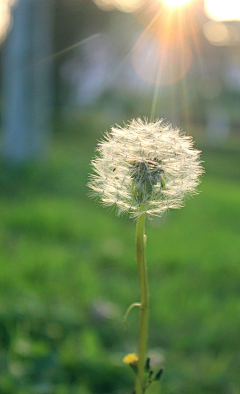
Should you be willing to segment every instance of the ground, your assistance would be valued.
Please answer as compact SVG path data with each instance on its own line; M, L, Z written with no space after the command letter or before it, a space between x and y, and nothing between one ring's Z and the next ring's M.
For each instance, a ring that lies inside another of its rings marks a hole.
M84 394L131 393L134 378L131 369L121 361L125 354L136 352L138 329L138 307L129 315L129 329L125 329L123 317L129 305L139 300L134 240L135 234L135 222L127 217L116 217L113 211L105 209L87 196L87 180L90 160L94 153L96 142L101 136L96 126L91 128L82 121L68 135L60 133L55 134L51 157L43 164L32 164L19 171L2 166L0 181L0 258L1 262L0 281L0 385L2 394L69 394ZM240 217L240 148L234 139L226 148L210 149L202 137L197 147L202 148L206 171L199 189L201 193L187 201L184 209L169 212L164 217L146 223L147 245L146 250L150 291L150 315L149 354L155 369L164 366L165 370L160 384L156 382L148 392L154 394L238 394L240 390L239 328L240 324L240 259L239 255Z

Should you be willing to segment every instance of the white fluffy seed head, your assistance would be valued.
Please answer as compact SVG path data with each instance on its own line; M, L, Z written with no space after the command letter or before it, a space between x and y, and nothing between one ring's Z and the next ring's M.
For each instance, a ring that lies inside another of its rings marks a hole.
M122 127L118 126L112 127L111 131L105 135L105 139L98 144L98 155L91 163L95 173L90 175L90 180L88 184L94 196L98 196L104 205L109 206L116 205L119 214L129 212L131 216L136 217L145 212L152 216L160 216L170 208L182 208L185 196L197 193L196 188L200 181L200 176L204 171L199 157L200 151L193 149L193 143L192 138L180 133L179 129L173 127L169 124L164 123L162 119L155 122L149 122L145 119L137 119ZM145 211L140 212L139 207L144 203Z

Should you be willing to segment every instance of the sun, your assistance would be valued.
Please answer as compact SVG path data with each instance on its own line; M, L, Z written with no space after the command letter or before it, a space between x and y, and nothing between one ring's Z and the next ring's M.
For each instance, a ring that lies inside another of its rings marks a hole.
M180 7L188 3L193 0L163 0L163 1L168 7L173 8Z

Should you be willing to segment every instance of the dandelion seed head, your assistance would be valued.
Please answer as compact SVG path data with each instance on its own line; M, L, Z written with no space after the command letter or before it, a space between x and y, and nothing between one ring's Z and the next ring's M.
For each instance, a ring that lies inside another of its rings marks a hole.
M97 149L98 155L91 163L95 173L90 175L90 180L88 184L94 196L98 196L103 204L107 206L116 205L119 214L129 212L132 217L136 217L144 212L139 210L140 205L144 204L146 213L151 216L160 216L167 210L171 208L179 208L183 206L184 198L188 195L197 193L196 188L200 181L200 177L204 171L200 159L200 151L193 149L193 143L192 138L185 135L177 128L165 123L162 119L154 122L149 122L145 119L134 119L123 127L117 126L112 127L110 132L106 134L104 140L100 142Z

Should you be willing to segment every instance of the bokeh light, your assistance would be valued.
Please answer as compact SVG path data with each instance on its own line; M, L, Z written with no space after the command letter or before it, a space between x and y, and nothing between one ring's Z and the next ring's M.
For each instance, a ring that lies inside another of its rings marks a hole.
M216 20L240 20L240 4L239 0L205 0L205 9L206 13L211 19Z
M228 23L225 23L217 21L208 21L203 27L203 32L208 41L212 44L216 46L231 46L238 45L240 41L240 26Z
M230 39L230 33L227 26L223 23L219 22L209 21L203 27L203 31L206 38L214 45L219 46L226 45L229 43Z

